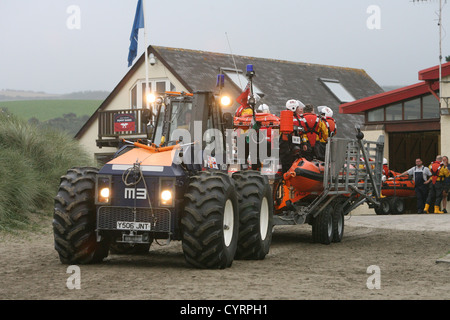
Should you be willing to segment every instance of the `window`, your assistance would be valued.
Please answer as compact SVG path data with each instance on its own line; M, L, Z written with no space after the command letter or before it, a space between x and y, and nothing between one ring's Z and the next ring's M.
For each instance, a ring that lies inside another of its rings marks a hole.
M402 103L398 103L400 104L397 104L386 107L386 121L398 121L402 120Z
M434 96L430 94L430 95L423 96L422 100L423 104L423 118L426 119L431 119L438 118L440 117L439 102Z
M165 108L160 108L160 112L155 134L153 142L158 145L161 143L162 132L163 120L165 116Z
M142 89L141 99L141 107L146 106L146 98L145 100L146 94L146 84L145 82L141 82ZM147 89L151 92L153 91L152 88L152 83L149 83L149 88Z
M433 95L429 94L414 99L383 107L367 111L367 122L399 121L406 120L435 119L439 119L440 115L439 104L438 100Z
M248 83L248 81L247 77L243 74L241 70L221 68L221 72L222 72L243 92ZM260 97L264 95L264 94L253 82L253 91Z
M131 88L130 93L130 105L132 109L141 108L146 105L145 95L146 89L146 84L145 80L138 80L135 85ZM176 89L174 85L170 81L166 79L149 79L149 88L150 92L152 92L161 94L167 91L175 91Z
M166 140L173 138L172 135L175 129L185 129L189 131L190 129L192 113L193 106L191 102L172 101L172 110L170 118L170 128L168 138L166 136ZM156 130L155 134L154 143L160 144L162 135L162 131L165 117L166 108L161 108Z
M421 115L421 104L420 97L416 99L407 101L404 102L404 120L409 120L420 119Z
M157 82L156 83L156 92L159 93L164 93L165 91L170 91L170 88L169 88L166 90L166 82L159 81Z
M348 91L338 80L330 79L324 79L320 78L320 80L342 104L343 103L355 101L355 99Z
M131 91L131 107L132 109L136 109L137 107L137 86L134 86Z
M368 120L369 122L373 122L384 121L384 108L377 108L379 109L372 110L368 112Z

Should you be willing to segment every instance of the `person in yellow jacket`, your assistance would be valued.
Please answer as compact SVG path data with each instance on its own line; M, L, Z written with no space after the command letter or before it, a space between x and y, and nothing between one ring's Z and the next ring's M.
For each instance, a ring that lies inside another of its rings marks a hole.
M323 157L324 159L325 153L327 140L336 134L336 131L337 127L335 119L333 119L333 112L330 107L324 106L318 106L317 109L318 113L321 117L322 122L323 122L327 129L328 135L327 137L321 136L320 139L319 143L317 144L315 148L317 158L318 157Z
M246 108L242 110L241 115L241 116L248 115L252 115L253 113L253 111L251 107L250 106L246 107Z
M429 167L432 175L429 179L429 191L424 210L425 213L429 213L429 209L432 202L433 198L435 198L434 205L434 213L439 213L441 214L445 212L440 210L440 206L442 199L444 187L444 179L450 177L450 172L447 168L442 161L442 156L438 155L436 158L436 161L432 162Z
M253 110L251 106L247 105L241 105L237 112L238 115L240 116L253 115ZM245 140L245 148L244 159L245 163L243 165L243 169L247 169L248 167L248 162L250 154L249 139L248 135ZM241 134L245 135L248 131L248 129L242 129L238 130L238 136L242 135ZM252 168L256 169L255 170L259 168L259 164L256 164L252 163Z

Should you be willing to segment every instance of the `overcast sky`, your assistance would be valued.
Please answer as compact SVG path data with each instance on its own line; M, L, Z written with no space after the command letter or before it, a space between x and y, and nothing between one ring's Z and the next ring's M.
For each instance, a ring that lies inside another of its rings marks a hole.
M242 0L146 0L146 21L149 33L149 44L226 53L230 52L225 33L227 32L233 54L364 69L379 85L406 85L418 82L417 71L439 64L439 30L437 21L439 4L437 0L421 3L413 3L409 0ZM0 89L15 89L63 93L87 90L112 90L128 70L127 62L130 33L138 0L0 0ZM450 5L446 4L443 11L443 57L450 55L450 22ZM141 33L138 57L144 51L143 40Z

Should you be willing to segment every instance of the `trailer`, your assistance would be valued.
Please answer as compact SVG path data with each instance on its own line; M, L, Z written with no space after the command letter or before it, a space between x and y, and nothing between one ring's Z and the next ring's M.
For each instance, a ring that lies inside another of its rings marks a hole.
M357 128L357 139L332 138L327 142L325 162L321 163L317 161L312 163L318 169L316 173L301 171L299 164L304 168L306 160L295 161L292 168L285 173L282 179L273 183L275 204L274 225L297 225L307 223L312 226L312 236L314 241L326 244L333 242L339 242L343 239L344 227L344 216L366 202L372 208L378 208L380 204L380 195L382 179L382 165L384 142L384 136L380 136L377 141L364 141L362 132ZM299 191L297 186L309 184L309 189ZM298 179L295 184L290 180ZM316 184L311 184L312 180Z

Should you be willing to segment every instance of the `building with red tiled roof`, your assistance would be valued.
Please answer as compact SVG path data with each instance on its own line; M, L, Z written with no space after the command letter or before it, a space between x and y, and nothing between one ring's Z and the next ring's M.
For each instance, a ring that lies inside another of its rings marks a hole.
M385 156L388 160L391 169L401 172L413 166L416 158L422 158L425 164L429 164L438 154L450 155L450 127L449 103L450 91L450 62L444 64L425 69L418 72L418 83L386 92L381 93L339 105L340 114L360 114L365 116L363 131L368 139L377 137L381 134L385 135ZM442 87L440 94L440 73L442 79L441 83Z

